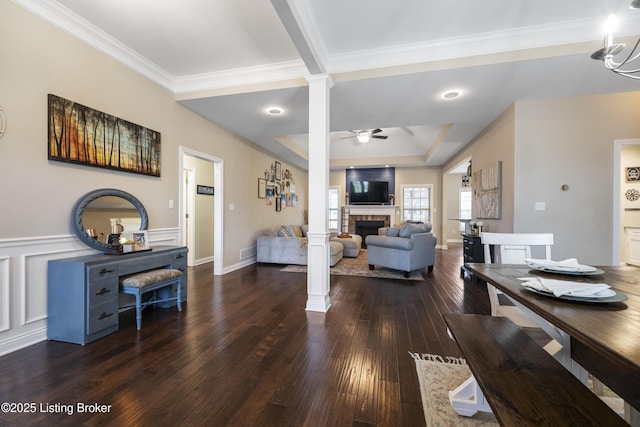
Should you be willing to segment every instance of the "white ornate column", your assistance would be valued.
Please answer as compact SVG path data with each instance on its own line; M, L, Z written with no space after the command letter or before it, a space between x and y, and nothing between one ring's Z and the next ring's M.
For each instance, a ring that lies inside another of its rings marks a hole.
M333 85L329 75L315 75L306 78L309 83L309 186L308 190L309 210L307 290L308 294L306 310L310 311L327 312L331 304L329 295L330 287L329 257L328 204L330 139L329 134L330 90Z

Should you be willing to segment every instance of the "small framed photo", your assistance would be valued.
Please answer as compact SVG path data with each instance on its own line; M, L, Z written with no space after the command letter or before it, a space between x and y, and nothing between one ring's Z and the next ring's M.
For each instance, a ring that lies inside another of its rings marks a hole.
M276 181L280 181L282 178L282 167L280 162L276 161L275 162L275 179Z
M276 212L280 212L282 208L281 205L281 199L280 197L276 197L275 200L275 208Z
M265 199L266 197L266 179L260 178L258 178L258 198Z
M149 249L148 235L146 230L136 231L132 232L133 249L134 251L147 250Z

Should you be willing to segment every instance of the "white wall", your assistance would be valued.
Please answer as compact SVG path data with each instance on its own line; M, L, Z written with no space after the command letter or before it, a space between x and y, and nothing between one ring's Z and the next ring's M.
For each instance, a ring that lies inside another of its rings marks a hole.
M305 171L292 169L298 185L298 208L278 213L264 205L264 200L257 197L257 179L275 158L247 141L206 120L175 102L172 94L128 68L37 18L11 2L1 1L0 6L0 31L2 67L0 82L0 101L8 121L7 132L0 141L0 194L3 204L0 233L0 355L46 338L46 266L49 259L91 253L72 236L70 225L71 209L76 200L87 192L100 188L117 188L130 192L144 204L148 212L151 244L179 244L179 146L220 158L224 164L224 271L230 271L252 261L239 259L242 249L255 247L255 240L260 230L276 224L298 222L306 208L307 175ZM47 160L47 96L54 94L154 130L161 133L161 178L68 164ZM175 208L169 208L169 200L174 200Z

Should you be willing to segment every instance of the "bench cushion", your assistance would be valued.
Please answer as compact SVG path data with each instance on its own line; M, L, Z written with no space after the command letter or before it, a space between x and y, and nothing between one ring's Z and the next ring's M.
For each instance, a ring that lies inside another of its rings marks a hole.
M175 269L157 269L138 274L133 275L126 278L121 281L121 285L124 287L132 287L141 288L145 286L161 282L181 276L183 271Z

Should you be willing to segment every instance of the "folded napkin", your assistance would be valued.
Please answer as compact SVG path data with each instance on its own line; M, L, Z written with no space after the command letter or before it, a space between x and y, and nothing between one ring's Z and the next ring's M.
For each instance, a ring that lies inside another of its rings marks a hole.
M559 271L568 271L583 272L596 271L595 267L580 265L576 259L572 258L560 261L556 261L545 259L537 259L525 258L524 260L526 264L532 267L536 268L540 268Z
M542 278L538 277L528 277L524 278L519 278L524 282L523 286L544 292L552 293L557 297L564 295L567 295L581 297L598 297L598 294L603 291L610 288L610 286L603 283L595 284L579 282Z

